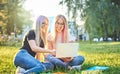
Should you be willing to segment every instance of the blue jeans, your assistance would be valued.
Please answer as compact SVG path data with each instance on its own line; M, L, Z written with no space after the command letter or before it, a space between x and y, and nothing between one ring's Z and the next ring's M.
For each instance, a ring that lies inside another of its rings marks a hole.
M26 70L25 73L26 74L33 73L37 74L36 73L42 72L48 70L52 70L54 67L51 63L47 62L42 63L29 54L26 50L22 49L20 51L19 49L19 53L18 51L14 58L13 62L16 67L19 66L22 68L24 68Z
M45 60L46 60L52 63L56 68L60 68L67 69L69 65L70 66L74 66L81 65L84 61L84 57L82 56L78 56L74 57L71 61L67 62L64 62L60 59L55 57L50 54L46 56Z

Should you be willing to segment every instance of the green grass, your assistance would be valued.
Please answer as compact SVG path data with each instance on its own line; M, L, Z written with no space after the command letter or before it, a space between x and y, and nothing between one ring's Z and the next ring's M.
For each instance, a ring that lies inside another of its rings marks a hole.
M19 48L15 47L4 46L0 46L0 74L8 74L6 73L11 74L15 74L15 66L14 66L12 61L13 59L13 57L16 52Z
M80 46L79 50L80 50L79 54L81 54L85 57L85 61L82 67L82 70L84 70L90 67L95 66L105 66L109 67L107 70L103 71L103 74L120 74L120 42L107 42L91 43L91 44L87 42L88 43L84 42L80 42Z
M85 57L85 61L82 66L82 71L86 71L84 70L86 69L93 66L105 66L110 67L106 70L101 72L104 74L120 74L120 42L102 42L94 43L84 42L80 42L79 54L84 56ZM13 59L14 54L18 51L20 47L14 47L4 46L0 46L0 74L14 74L15 72L15 66L14 66L12 61ZM71 71L66 74L81 74L81 71ZM55 71L58 72L53 74L63 74L63 73L59 71Z

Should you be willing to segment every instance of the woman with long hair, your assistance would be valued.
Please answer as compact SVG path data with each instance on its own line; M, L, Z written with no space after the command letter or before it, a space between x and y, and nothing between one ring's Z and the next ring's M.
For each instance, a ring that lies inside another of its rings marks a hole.
M47 31L48 27L48 18L42 15L38 17L34 26L35 26L34 29L32 29L26 33L26 34L23 39L22 47L20 49L16 54L14 58L13 62L16 67L20 67L24 69L25 69L24 74L28 74L35 73L35 74L41 72L43 72L49 69L50 70L52 70L54 66L50 63L49 62L45 62L43 63L36 59L39 53L48 53L53 54L56 52L53 50L51 50L44 48L47 43L46 40Z
M66 16L61 15L57 15L59 16L56 16L54 23L54 25L52 33L48 34L48 48L52 50L55 49L56 49L57 44L60 43L65 43L69 42L68 39L68 32L67 21L65 17ZM58 58L54 57L56 56L54 55L48 54L50 55L46 55L45 61L46 60L52 63L56 68L71 69L69 70L74 69L80 69L82 64L84 61L84 57L79 55L80 56L72 57Z

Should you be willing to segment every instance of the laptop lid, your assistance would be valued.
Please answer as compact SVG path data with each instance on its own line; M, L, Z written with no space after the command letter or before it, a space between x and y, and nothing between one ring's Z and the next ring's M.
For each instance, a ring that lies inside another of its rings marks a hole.
M68 57L73 57L77 56L79 45L79 43L59 43L58 45L57 43L56 52L56 56L57 58Z

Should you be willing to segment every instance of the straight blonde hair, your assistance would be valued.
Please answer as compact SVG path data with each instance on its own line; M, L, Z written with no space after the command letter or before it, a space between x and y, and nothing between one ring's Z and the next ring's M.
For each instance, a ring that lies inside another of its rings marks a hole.
M43 41L45 46L46 42L47 29L44 35L41 33L40 29L45 18L46 19L47 19L48 22L48 18L42 15L38 17L34 26L33 25L35 32L35 37L36 35L35 39L37 46L39 46L41 42L41 38Z
M54 23L53 32L52 32L54 36L55 40L55 44L57 39L57 34L55 26L58 20L61 19L63 20L64 24L64 28L62 32L62 43L64 43L68 41L68 32L67 21L65 17L66 16L61 15L57 15L54 21Z

